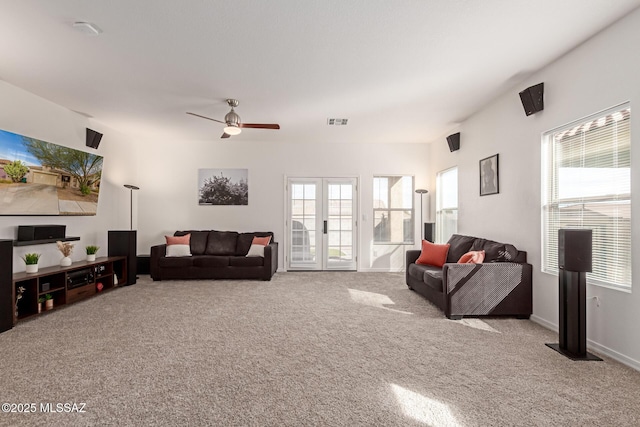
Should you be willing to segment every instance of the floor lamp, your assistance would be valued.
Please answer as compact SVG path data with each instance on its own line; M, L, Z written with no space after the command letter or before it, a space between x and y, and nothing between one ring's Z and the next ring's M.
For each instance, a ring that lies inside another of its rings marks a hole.
M133 210L133 206L132 196L133 190L139 190L139 187L129 184L125 184L124 187L129 189L130 191L130 230L133 230L132 223L132 219L133 215L132 210Z
M415 192L416 193L420 194L421 199L421 211L420 224L423 224L423 198L424 194L428 193L428 190L424 189L416 189ZM424 231L423 229L422 233L422 237L423 239L425 238ZM424 225L422 225L421 228L424 229Z

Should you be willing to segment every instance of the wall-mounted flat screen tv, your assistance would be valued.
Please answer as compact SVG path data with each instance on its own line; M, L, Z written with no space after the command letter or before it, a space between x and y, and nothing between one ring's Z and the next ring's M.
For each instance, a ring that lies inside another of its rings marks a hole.
M78 215L83 216L96 215L103 161L104 157L6 131L0 130L0 215Z

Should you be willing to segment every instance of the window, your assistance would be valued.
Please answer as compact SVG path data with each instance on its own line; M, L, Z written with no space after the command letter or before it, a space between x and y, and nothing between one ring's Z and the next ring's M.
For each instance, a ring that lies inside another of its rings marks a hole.
M414 183L413 176L379 176L374 178L373 186L374 244L414 244L414 195L413 191Z
M436 242L443 243L447 241L451 236L457 232L458 202L458 173L457 166L449 169L442 171L437 174L436 187L437 192L436 203Z
M630 108L628 104L617 107L543 134L542 166L543 186L542 190L543 256L542 271L557 274L558 242L558 230L562 228L592 228L593 248L593 271L587 274L587 282L627 290L631 290L631 214L630 167Z

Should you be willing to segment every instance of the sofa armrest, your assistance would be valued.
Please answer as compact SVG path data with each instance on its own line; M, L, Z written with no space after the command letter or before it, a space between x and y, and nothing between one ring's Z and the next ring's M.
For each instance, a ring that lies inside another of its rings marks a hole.
M502 263L470 264L462 264L448 263L443 266L443 285L446 295L445 314L450 317L489 315L514 315L527 318L531 313L532 303L532 264L522 263L504 262Z
M421 253L421 250L415 250L411 249L413 250L407 250L405 254L406 261L405 266L406 269L411 263L415 263L416 261L419 257Z
M264 257L265 275L263 276L263 280L271 280L271 278L275 273L277 269L278 265L278 242L272 242L265 246Z
M159 273L159 259L166 256L166 243L161 245L151 246L150 257L150 275L153 280L160 280Z

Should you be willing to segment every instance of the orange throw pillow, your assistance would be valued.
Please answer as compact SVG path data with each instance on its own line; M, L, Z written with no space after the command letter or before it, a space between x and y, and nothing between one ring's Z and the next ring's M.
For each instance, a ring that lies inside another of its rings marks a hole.
M428 241L424 240L422 242L422 250L420 255L415 264L429 265L438 267L442 267L445 263L447 258L448 251L450 246L449 244L434 244Z
M175 245L184 244L189 245L190 243L190 234L187 234L183 236L165 236L167 245Z
M259 245L264 246L269 245L271 238L271 236L266 236L268 237L254 237L252 243L252 245Z
M460 259L459 258L458 263L468 263L479 264L483 263L485 256L485 252L486 251L483 250L479 251L470 251L462 255Z

